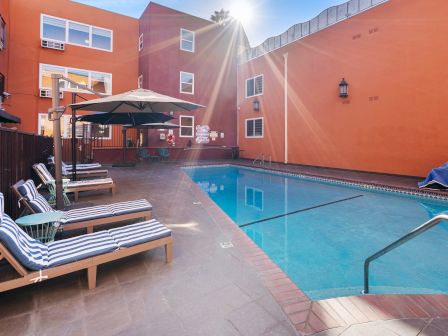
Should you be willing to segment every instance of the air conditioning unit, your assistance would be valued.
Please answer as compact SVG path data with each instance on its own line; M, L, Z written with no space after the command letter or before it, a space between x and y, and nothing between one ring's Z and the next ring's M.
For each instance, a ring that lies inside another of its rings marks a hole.
M61 42L50 41L48 40L41 40L41 45L43 48L47 48L51 49L60 50L62 51L65 50L65 44Z
M52 94L51 89L40 89L40 97L45 98L52 98ZM64 92L62 91L60 91L59 96L60 94L60 99L63 99L64 97Z

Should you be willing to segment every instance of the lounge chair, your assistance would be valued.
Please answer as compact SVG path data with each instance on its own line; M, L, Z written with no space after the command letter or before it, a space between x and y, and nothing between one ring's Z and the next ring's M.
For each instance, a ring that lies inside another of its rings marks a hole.
M104 178L100 179L95 179L76 181L71 181L68 179L63 179L63 187L64 193L74 193L75 202L77 201L79 196L79 192L83 191L100 190L110 190L113 196L115 192L115 184L111 178ZM51 193L50 203L53 203L55 199L55 181L53 177L44 164L40 163L33 165L33 168L42 181L47 187ZM66 202L69 200L65 197L64 197Z
M77 178L104 178L108 176L108 170L104 169L100 169L103 167L99 164L95 163L96 164L77 164L77 168L76 172ZM62 161L62 175L68 178L72 178L74 174L73 173L72 166L67 164ZM48 159L48 163L54 166L54 157L50 156Z
M87 269L88 283L88 288L92 289L96 287L97 266L115 260L163 246L165 247L165 257L168 264L172 259L172 246L173 240L169 229L155 219L118 228L97 232L44 244L32 238L19 228L16 224L4 211L3 205L4 201L3 194L0 193L0 259L4 259L16 270L20 277L0 282L0 293L5 291L43 281L80 270Z
M81 164L76 163L76 169L79 170L88 170L101 169L102 167L103 166L99 163ZM64 163L66 162L62 161L62 166L68 170L72 170L72 165L70 164ZM53 165L55 164L54 160L54 156L49 156L48 161L48 163Z
M147 220L151 219L152 205L145 199L115 203L111 204L95 206L63 211L64 214L61 220L64 230L71 230L85 228L87 229L87 233L91 233L96 226L140 218ZM24 205L27 210L31 213L41 213L54 211L48 202L38 191L32 179L25 182L21 180L11 187L19 198L19 202Z

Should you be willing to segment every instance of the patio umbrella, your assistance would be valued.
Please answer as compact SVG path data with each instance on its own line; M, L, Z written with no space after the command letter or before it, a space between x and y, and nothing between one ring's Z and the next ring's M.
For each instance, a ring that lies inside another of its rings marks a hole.
M151 123L139 124L134 126L129 124L124 126L129 128L132 127L139 129L176 129L181 127L179 125L167 122L153 122L155 123Z
M98 124L107 125L122 125L124 126L122 131L123 135L123 156L122 163L117 165L134 166L131 164L125 164L126 152L126 127L133 127L142 124L154 124L163 125L165 121L173 119L173 117L159 112L149 113L145 112L141 113L117 113L109 112L107 113L97 113L89 115L85 115L77 118L77 121L90 122Z
M160 94L151 90L141 89L137 89L112 96L71 104L72 109L94 111L107 112L113 114L128 114L157 113L176 111L191 111L204 106L176 98ZM168 120L159 120L157 121L146 121L140 124L158 122L163 122ZM124 138L123 145L123 157L125 157L126 143ZM137 124L135 121L123 123L135 125ZM73 165L73 172L76 168L75 163ZM125 130L122 132L125 134Z
M10 114L3 109L0 108L0 123L21 123L21 119L11 114Z
M152 113L157 112L184 111L191 111L204 106L187 101L164 95L158 93L150 90L142 89L138 89L103 98L100 98L83 102L72 104L71 107L77 110L84 110L105 112L118 113L141 113L145 112Z
M117 124L120 125L125 125L130 127L142 124L149 123L158 123L162 124L166 121L173 119L173 117L167 115L162 113L114 113L110 112L108 113L99 113L81 116L77 120L86 122L90 122L105 125Z

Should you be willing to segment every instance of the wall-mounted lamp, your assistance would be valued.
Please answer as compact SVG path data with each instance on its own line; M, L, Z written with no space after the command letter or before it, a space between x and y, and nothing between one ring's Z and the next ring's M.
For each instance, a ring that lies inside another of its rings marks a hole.
M255 99L252 104L253 104L253 110L256 112L260 111L260 103L258 99Z
M172 111L170 111L169 114L170 116L174 116L174 112Z
M339 84L339 96L343 98L349 97L348 96L348 84L344 77L342 79Z

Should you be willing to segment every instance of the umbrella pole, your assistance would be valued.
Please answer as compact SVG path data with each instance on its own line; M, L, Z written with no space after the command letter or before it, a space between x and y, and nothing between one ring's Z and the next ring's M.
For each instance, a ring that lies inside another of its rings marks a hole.
M122 127L123 146L122 163L125 163L126 161L126 127Z
M60 75L56 74L52 74L52 107L51 111L53 122L54 155L55 163L55 181L56 203L56 209L59 210L63 208L63 196L62 173L62 147L59 105L60 93L59 83Z
M72 139L71 143L72 151L72 178L75 182L77 179L77 173L76 169L77 165L76 141L76 109L72 108ZM72 104L76 104L76 93L72 93Z

